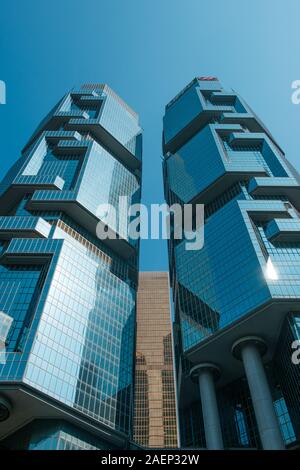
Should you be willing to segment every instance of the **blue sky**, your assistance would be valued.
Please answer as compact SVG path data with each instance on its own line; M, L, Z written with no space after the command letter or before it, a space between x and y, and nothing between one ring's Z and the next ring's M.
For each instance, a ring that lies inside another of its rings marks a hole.
M270 129L296 168L300 170L299 146L300 126L300 107L291 103L291 82L300 78L299 29L300 4L298 0L277 1L271 0L217 0L213 1L191 0L54 0L50 2L43 0L0 0L0 80L5 80L7 87L7 104L0 107L0 131L1 157L0 178L19 156L21 149L38 123L67 90L84 82L106 82L139 113L144 134L143 203L163 202L161 167L161 136L164 105L196 75L215 75L228 87L238 91ZM148 240L142 243L141 270L167 270L167 255L165 242Z

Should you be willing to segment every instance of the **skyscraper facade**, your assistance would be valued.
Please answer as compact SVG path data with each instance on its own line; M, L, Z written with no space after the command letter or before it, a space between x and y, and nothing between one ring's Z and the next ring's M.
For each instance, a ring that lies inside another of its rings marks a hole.
M178 448L176 405L174 374L172 328L170 300L169 276L167 272L140 272L137 303L136 365L135 370L134 432L133 437L134 441L145 448Z
M226 91L216 77L197 77L190 83L166 106L163 131L164 175L165 196L168 204L204 203L204 247L198 250L186 250L186 240L170 239L169 252L171 283L173 291L175 317L176 371L182 446L215 449L231 448L278 449L297 447L300 439L300 366L292 358L300 336L300 178L269 131L240 96L232 90Z
M136 299L139 245L127 237L127 215L118 203L119 196L128 204L139 202L141 185L142 135L137 114L107 85L88 84L67 94L51 111L36 130L19 158L0 185L0 418L0 433L1 445L11 448L36 449L104 449L125 448L132 432L133 393ZM111 236L102 240L96 235L99 228Z

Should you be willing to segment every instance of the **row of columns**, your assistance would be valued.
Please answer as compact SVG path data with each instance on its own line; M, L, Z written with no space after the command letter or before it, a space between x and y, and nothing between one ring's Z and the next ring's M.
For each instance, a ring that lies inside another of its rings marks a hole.
M232 347L232 353L237 359L242 360L249 387L259 433L263 449L274 450L278 450L285 449L273 403L272 397L261 357L264 355L267 349L266 344L260 337L249 336L241 339L235 342ZM221 450L224 448L215 387L215 381L220 377L220 370L215 364L209 363L203 363L193 367L190 372L192 380L198 382L203 413L203 417L206 441L208 450Z

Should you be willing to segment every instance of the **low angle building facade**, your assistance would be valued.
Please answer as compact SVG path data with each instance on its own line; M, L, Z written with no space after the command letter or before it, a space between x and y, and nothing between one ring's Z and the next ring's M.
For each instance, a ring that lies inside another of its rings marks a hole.
M299 420L300 416L300 366L291 359L300 334L300 217L300 179L277 142L253 111L235 91L225 89L216 77L196 77L165 108L163 139L165 197L169 204L204 204L204 247L199 250L186 250L186 240L171 239L169 243L169 260L175 319L174 332L177 386L182 446L213 449L281 449L298 447L300 436Z
M132 435L133 393L136 312L136 296L138 277L139 244L127 238L127 218L120 216L118 227L111 213L98 213L99 205L110 204L117 207L118 196L125 197L128 203L139 202L141 191L142 136L138 115L106 84L85 84L78 90L67 93L45 118L36 130L18 159L0 185L0 360L0 438L2 447L28 449L105 449L126 448ZM101 241L96 235L99 224L116 237Z
M176 405L173 352L172 325L170 303L170 295L169 276L167 272L140 272L137 303L136 363L135 368L135 392L134 415L134 427L133 440L144 448L178 448Z

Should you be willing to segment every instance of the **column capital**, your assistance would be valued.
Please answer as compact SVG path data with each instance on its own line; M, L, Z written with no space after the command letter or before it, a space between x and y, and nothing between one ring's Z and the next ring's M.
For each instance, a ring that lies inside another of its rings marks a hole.
M208 371L212 374L216 381L217 380L218 380L221 374L221 370L216 364L207 362L205 363L201 363L194 366L190 371L190 377L193 382L197 383L199 375L203 372L207 372Z
M8 419L11 413L12 409L11 403L10 402L7 398L2 395L0 395L0 422L2 422Z
M256 347L262 357L265 354L268 348L266 342L261 338L257 336L246 336L239 339L233 343L232 348L231 350L233 355L236 359L241 360L241 352L244 347L248 345L251 345Z

